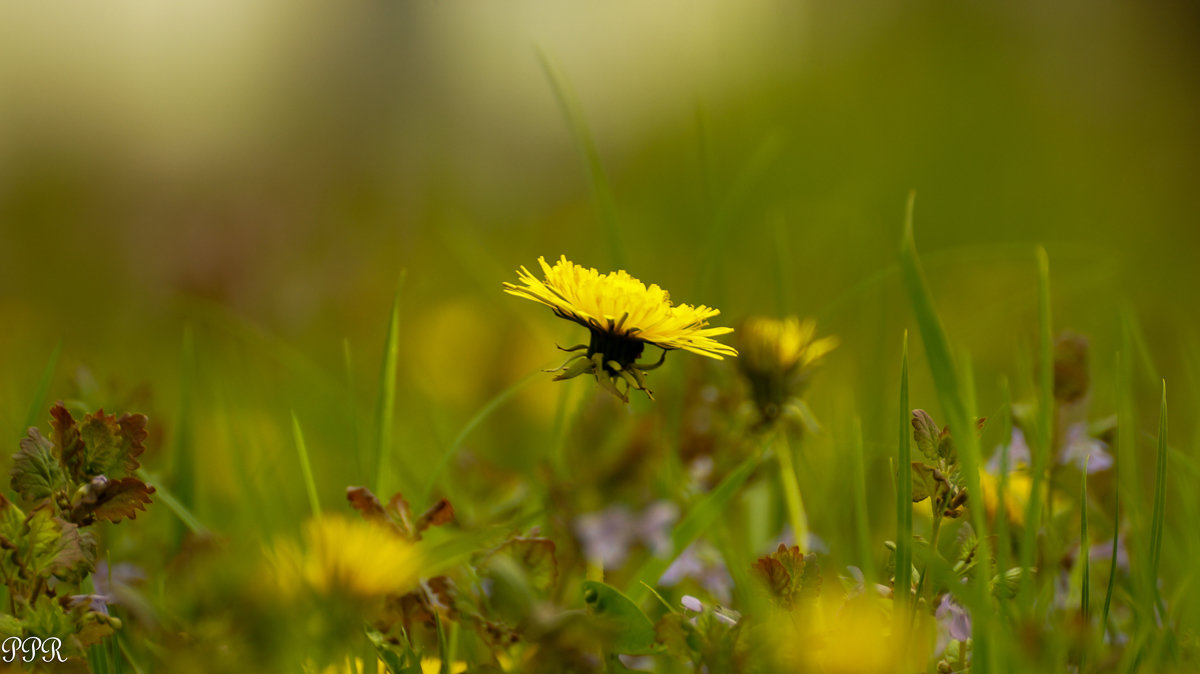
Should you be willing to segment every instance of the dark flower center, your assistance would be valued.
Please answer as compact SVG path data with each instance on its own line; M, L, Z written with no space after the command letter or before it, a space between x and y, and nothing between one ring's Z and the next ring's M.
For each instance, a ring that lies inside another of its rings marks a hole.
M631 365L641 356L645 345L643 341L613 334L603 330L591 329L591 338L587 353L589 358L596 353L603 354L604 366L609 372L616 373L607 365L608 361L614 361L624 367Z

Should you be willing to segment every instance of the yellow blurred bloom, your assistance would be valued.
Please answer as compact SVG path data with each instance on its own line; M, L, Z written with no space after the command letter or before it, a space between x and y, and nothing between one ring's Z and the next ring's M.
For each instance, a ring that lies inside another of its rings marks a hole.
M357 674L364 671L370 671L364 668L364 664L362 658L356 658L352 667L349 662L324 668L320 674ZM441 660L437 658L421 658L421 674L438 674L441 670ZM467 664L463 661L456 661L451 663L449 670L453 674L461 674L467 670ZM376 669L379 674L385 674L389 671L383 661L376 660Z
M635 363L647 343L665 350L681 349L716 359L738 355L735 349L711 338L732 332L732 327L707 327L709 319L719 314L719 310L702 305L672 304L668 292L653 283L649 287L623 270L606 274L574 264L562 256L553 267L539 257L545 281L539 280L523 265L518 272L520 284L503 283L505 292L550 306L556 315L587 327L591 333L591 343L574 347L568 351L587 349L586 354L574 357L557 370L564 372L555 379L565 379L587 373L593 374L604 387L626 401L629 388L646 391L643 372L660 365L662 361L648 366ZM621 380L627 385L623 394L615 385Z
M1007 515L1008 521L1019 526L1023 525L1026 510L1032 486L1032 477L1025 471L1015 471L1008 474L1006 488L1003 494L1003 502ZM990 520L995 517L1000 501L1000 477L984 470L980 470L980 480L986 514Z
M307 522L303 532L303 546L287 540L277 541L267 555L277 583L283 594L294 597L310 592L323 597L341 596L366 599L394 593L404 593L416 586L422 567L421 556L412 544L382 526L361 520L352 520L339 516L324 516Z
M813 319L802 320L794 315L783 319L752 317L744 322L740 331L739 343L741 354L739 364L752 388L755 402L765 420L770 421L778 416L790 398L800 396L810 373L823 357L839 345L836 337L815 338L816 325Z
M859 597L843 602L827 625L819 627L820 622L798 621L786 614L768 622L765 627L769 648L779 671L813 671L828 674L897 674L924 670L928 652L930 625L928 619L918 616L912 632L901 640L894 636L890 602L867 597Z
M777 319L766 317L751 317L743 323L740 340L742 367L749 371L790 373L797 369L805 369L814 365L825 355L838 346L837 337L826 337L815 341L816 322L812 319L802 320L795 316L790 316L784 319Z

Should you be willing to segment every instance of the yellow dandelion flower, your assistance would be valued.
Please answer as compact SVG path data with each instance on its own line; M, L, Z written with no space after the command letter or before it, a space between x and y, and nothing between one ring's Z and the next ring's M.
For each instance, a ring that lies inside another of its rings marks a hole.
M778 417L790 398L799 396L810 374L821 359L839 344L835 336L815 339L816 325L814 320L791 316L784 319L752 316L742 324L739 343L741 354L739 363L753 391L755 401L765 421L771 421Z
M719 314L719 310L702 305L673 304L667 291L654 284L649 287L623 270L605 274L573 263L562 256L552 268L541 256L539 260L545 280L538 279L523 265L518 272L520 284L503 283L505 292L546 304L558 316L581 324L592 332L590 343L564 350L586 352L570 359L554 371L562 373L554 379L560 380L590 373L608 390L627 402L628 389L639 389L654 397L645 385L644 372L662 365L667 350L681 349L716 359L739 355L735 349L711 338L734 331L726 327L707 327L709 319ZM656 345L665 352L658 362L648 365L636 363L646 344ZM626 382L625 392L621 392L616 385L621 381Z
M291 541L279 541L266 553L277 583L284 595L296 597L307 592L324 597L341 596L364 599L409 591L416 586L423 564L419 553L414 545L382 526L362 520L352 520L339 516L325 516L307 522L303 532L303 547Z

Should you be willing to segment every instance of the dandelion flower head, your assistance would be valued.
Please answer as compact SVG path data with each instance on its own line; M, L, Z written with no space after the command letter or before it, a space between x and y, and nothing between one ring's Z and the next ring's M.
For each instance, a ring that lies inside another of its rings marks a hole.
M555 371L562 373L555 379L565 379L588 373L593 374L603 386L625 401L630 388L651 392L645 387L644 374L663 362L647 365L636 363L647 343L666 351L680 349L715 359L738 355L734 348L716 341L712 337L730 333L734 329L726 327L708 327L708 320L719 314L719 310L702 305L673 304L667 291L654 284L648 286L624 270L603 274L596 269L578 265L561 256L553 267L540 257L544 280L538 278L522 265L518 273L519 283L503 283L505 292L546 304L560 317L587 327L591 333L590 343L565 350L587 352L574 357ZM616 385L621 382L626 385L623 393Z
M278 585L285 595L294 596L309 592L322 597L340 596L367 599L410 590L417 585L422 567L421 557L415 546L387 528L371 522L327 515L308 522L303 531L303 546L291 541L279 541L267 552Z
M786 318L752 317L746 320L741 327L739 344L741 351L740 366L752 388L755 402L764 421L774 421L785 409L791 400L801 395L811 373L824 357L839 345L836 337L815 338L816 325L814 320L791 316Z

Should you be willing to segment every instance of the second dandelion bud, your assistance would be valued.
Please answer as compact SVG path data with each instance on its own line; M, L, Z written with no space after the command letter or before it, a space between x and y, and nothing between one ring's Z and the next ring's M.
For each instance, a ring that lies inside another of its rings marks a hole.
M741 326L739 345L742 349L739 364L750 385L755 404L764 423L773 422L786 410L791 401L801 396L812 372L821 359L839 344L835 337L815 338L816 322L810 319L802 321L796 316L783 319L753 317L746 320Z

